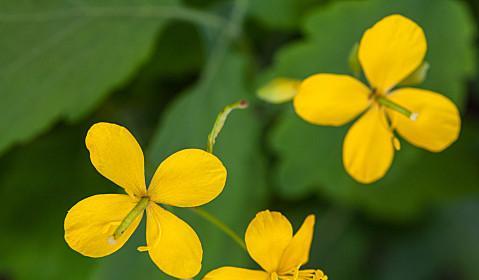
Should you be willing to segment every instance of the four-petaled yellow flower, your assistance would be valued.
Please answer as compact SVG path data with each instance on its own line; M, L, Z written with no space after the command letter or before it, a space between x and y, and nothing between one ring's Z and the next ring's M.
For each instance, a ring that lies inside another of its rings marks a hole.
M123 246L138 226L145 210L147 215L146 230L146 240L147 246L138 248L142 251L147 251L155 264L165 273L178 278L192 278L200 272L203 253L201 243L194 230L185 222L156 203L181 207L195 207L210 202L223 191L227 174L225 167L217 157L200 149L186 149L175 153L162 162L156 171L147 190L144 171L144 155L137 141L127 129L118 125L107 123L97 123L90 128L86 137L86 145L90 153L91 160L98 172L125 190L127 194L104 194L91 196L81 201L71 208L64 221L65 239L71 248L86 256L93 257L102 257L113 253Z
M320 270L300 270L301 266L307 263L313 236L315 219L314 215L308 216L297 233L293 237L293 230L291 224L288 219L278 212L271 212L267 210L258 213L248 226L245 236L246 246L251 257L262 267L264 271L247 269L232 267L222 267L212 271L205 276L202 280L310 280L328 280L327 276Z
M448 98L428 90L409 88L392 89L417 69L422 64L427 48L426 38L422 29L414 22L400 15L391 15L381 20L364 33L359 45L358 56L362 68L371 88L366 86L355 78L346 75L328 74L317 74L309 77L302 82L298 93L294 99L294 108L298 115L308 122L318 125L340 126L356 118L360 113L365 112L348 131L343 144L343 163L348 173L359 182L370 183L382 178L392 163L395 148L399 149L399 142L394 135L394 131L416 146L434 152L442 151L457 139L460 131L460 116L457 108Z

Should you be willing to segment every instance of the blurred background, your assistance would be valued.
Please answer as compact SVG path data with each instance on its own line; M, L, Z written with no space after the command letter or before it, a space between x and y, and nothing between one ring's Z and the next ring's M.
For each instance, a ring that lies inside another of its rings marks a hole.
M98 174L90 162L84 143L86 132L93 123L103 121L119 123L130 129L145 150L148 177L167 155L186 147L205 148L207 135L217 114L224 105L245 98L253 105L247 110L234 112L219 137L215 151L228 168L229 176L226 189L219 198L205 207L243 236L246 226L260 209L280 210L291 219L296 230L309 213L317 214L317 222L309 268L321 268L334 280L420 280L479 280L479 101L477 65L479 5L478 1L440 0L257 0L215 1L193 0L42 0L0 0L0 280L35 279L170 279L159 271L146 254L136 251L136 247L144 244L144 223L121 251L101 259L87 259L69 248L63 238L63 220L69 208L80 200L93 194L122 192L120 188ZM427 59L431 67L425 82L418 86L446 94L460 107L463 121L460 139L443 153L435 154L412 147L404 141L387 176L373 185L358 185L344 171L341 161L341 146L347 127L332 128L309 125L294 115L291 104L273 105L256 98L256 89L277 75L300 79L317 72L349 73L348 54L364 30L383 17L393 13L400 13L416 21L424 28L429 44ZM258 268L245 253L215 228L185 209L174 211L194 227L202 240L205 253L202 274L218 266L229 265Z

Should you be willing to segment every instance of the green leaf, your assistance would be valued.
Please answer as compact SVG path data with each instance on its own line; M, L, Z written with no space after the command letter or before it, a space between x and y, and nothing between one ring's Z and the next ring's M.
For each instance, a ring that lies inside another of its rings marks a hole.
M90 194L105 192L114 193L117 188L111 186L109 182L98 174L90 163L87 150L84 145L84 138L87 127L80 127L76 126L69 128L59 127L53 133L43 136L33 143L11 151L4 156L0 162L0 197L2 197L0 216L2 223L0 234L0 272L8 275L13 279L37 280L48 279L65 279L66 274L68 279L86 279L96 264L95 260L82 256L70 249L64 240L63 221L67 212L74 204Z
M447 151L437 154L432 154L409 146L402 140L403 148L396 154L392 168L386 176L376 184L365 186L355 183L345 172L342 165L342 142L347 130L346 126L339 128L315 126L306 123L295 114L290 106L278 121L270 139L280 158L277 173L278 190L285 198L302 197L311 192L317 192L332 198L335 202L361 208L371 214L387 219L404 219L411 218L422 211L424 207L450 200L455 197L478 191L473 186L478 179L471 167L477 164L477 159L470 155L477 137L471 125L464 125L462 138ZM338 2L312 13L305 23L306 39L286 47L278 53L273 70L266 70L281 76L287 76L300 79L315 73L348 73L348 55L352 46L360 39L363 32L370 26L383 17L393 13L399 13L409 17L416 21L424 28L429 44L427 60L432 65L427 78L422 87L445 94L461 105L465 98L465 88L464 81L472 74L474 51L472 47L474 29L470 17L460 2L443 0L434 2L426 0L388 1L376 1ZM451 166L451 162L459 163Z
M154 67L151 67L148 74L155 75L159 78L165 78L178 77L182 78L186 75L193 75L200 71L205 59L205 51L201 43L201 38L199 28L188 23L176 23L167 26L163 32L160 38L153 56L150 60Z
M298 26L301 21L303 15L313 6L317 7L317 0L263 0L259 1L250 1L250 14L260 22L264 24L265 26L276 29L291 30ZM319 2L325 2L324 0Z
M479 255L479 225L476 221L479 208L479 200L476 198L463 200L448 207L433 215L428 215L420 228L396 234L388 244L384 245L386 253L382 255L377 274L373 279L388 280L400 280L406 278L412 280L435 279L479 279L479 269L477 262Z
M229 54L219 66L217 74L207 82L200 81L198 85L184 93L167 109L165 115L157 129L147 154L155 167L170 154L182 149L192 147L205 149L208 135L219 111L226 105L251 96L245 85L245 57ZM216 142L215 153L224 163L228 171L227 184L222 194L204 208L230 226L242 237L247 225L257 211L263 209L266 191L263 158L260 152L260 127L251 108L244 110L232 112ZM182 218L188 221L197 232L202 241L204 253L202 274L214 268L226 265L246 265L249 256L222 232L187 209L171 209ZM113 276L117 279L152 279L154 274L163 279L158 272L152 272L151 262L145 261L146 257L131 248L112 256L101 265L97 279L109 279ZM144 268L146 262L149 268Z
M78 119L88 112L110 92L132 75L135 71L151 54L153 44L158 32L165 23L167 18L175 17L178 12L176 4L178 0L162 0L153 5L150 1L122 1L115 6L107 1L69 1L47 0L38 5L37 1L2 1L0 5L0 22L2 27L0 31L0 59L2 66L0 70L0 110L3 114L0 120L0 153L16 142L27 140L49 127L55 121L61 118L72 120Z

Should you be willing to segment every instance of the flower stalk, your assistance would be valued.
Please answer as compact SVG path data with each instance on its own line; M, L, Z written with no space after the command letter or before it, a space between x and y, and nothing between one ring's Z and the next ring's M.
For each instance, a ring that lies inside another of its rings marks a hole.
M212 153L213 153L214 145L216 141L216 139L221 131L225 123L228 116L233 110L238 109L244 109L248 107L248 102L245 100L241 100L226 106L218 115L216 119L212 129L208 136L207 147L207 152Z
M246 251L246 246L242 238L237 235L234 231L220 220L205 210L200 208L191 208L192 211L212 224L222 231L228 236L243 249Z
M208 136L207 147L206 151L213 154L214 145L218 136L222 129L229 115L233 110L238 109L244 109L248 107L248 102L245 100L241 100L234 103L228 105L224 107L222 111L218 114L211 131ZM242 238L237 235L233 230L220 220L216 217L207 211L203 209L197 207L195 208L191 208L191 210L204 219L223 232L242 248L246 251L246 246Z

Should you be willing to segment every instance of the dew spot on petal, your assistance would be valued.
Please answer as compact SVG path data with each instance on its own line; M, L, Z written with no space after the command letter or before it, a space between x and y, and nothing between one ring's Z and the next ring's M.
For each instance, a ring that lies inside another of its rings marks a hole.
M419 115L418 113L414 112L412 113L411 114L409 118L411 119L409 120L416 121Z
M117 240L115 240L114 236L109 236L107 242L108 240L108 244L113 245L117 244Z

